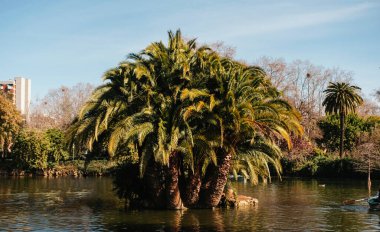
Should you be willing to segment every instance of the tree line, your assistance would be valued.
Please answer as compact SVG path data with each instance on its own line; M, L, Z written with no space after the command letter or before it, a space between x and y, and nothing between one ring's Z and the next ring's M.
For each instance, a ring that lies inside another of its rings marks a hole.
M169 32L169 43L154 42L138 53L129 54L126 60L103 75L104 84L96 88L85 84L50 91L47 96L35 102L28 126L5 97L0 97L0 103L8 107L0 107L1 117L0 149L4 158L11 158L18 168L35 170L52 168L55 164L71 159L102 159L116 160L119 164L114 176L118 195L126 199L129 207L144 207L177 209L185 207L192 208L211 208L219 204L230 175L241 176L255 184L260 181L269 182L272 175L309 170L313 173L322 165L340 163L342 159L352 158L358 170L362 170L368 160L376 160L380 146L379 127L380 122L377 105L361 97L360 88L350 83L352 74L338 69L328 69L316 66L304 61L286 62L280 59L262 58L253 65L233 59L233 49L217 43L210 46L197 44L196 40L182 38L181 31ZM357 152L364 147L368 148L366 152Z

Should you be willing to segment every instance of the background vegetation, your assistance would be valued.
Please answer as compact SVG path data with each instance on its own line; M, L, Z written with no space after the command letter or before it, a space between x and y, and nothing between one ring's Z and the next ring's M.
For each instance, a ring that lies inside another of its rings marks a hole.
M288 149L285 141L281 140L275 142L282 150L281 164L284 175L311 176L360 176L367 171L368 163L372 160L372 168L377 169L380 143L379 114L380 90L374 91L375 100L364 99L363 103L352 114L348 114L345 119L344 156L338 158L340 125L338 115L325 115L325 109L322 104L325 97L324 91L330 82L352 82L352 73L336 68L332 69L312 64L307 61L296 60L288 63L284 59L263 57L254 63L264 69L273 87L278 90L282 98L291 103L302 116L301 123L305 129L304 136L290 135L292 142L292 149ZM51 170L55 169L60 170L66 166L70 169L76 169L83 173L106 173L118 163L123 163L124 158L117 156L110 158L105 143L94 143L92 151L85 149L69 150L64 144L64 135L71 124L79 113L81 108L89 98L94 87L88 84L81 83L72 87L62 87L50 91L48 95L33 103L30 120L26 123L17 111L8 96L0 96L0 150L2 159L0 166L10 172L15 169L33 172ZM253 175L249 175L256 172L249 169L241 159L235 160L230 170L230 174L241 175L252 180L259 180ZM233 58L235 49L218 42L209 46L223 57ZM118 151L124 153L131 152L132 147L127 147Z

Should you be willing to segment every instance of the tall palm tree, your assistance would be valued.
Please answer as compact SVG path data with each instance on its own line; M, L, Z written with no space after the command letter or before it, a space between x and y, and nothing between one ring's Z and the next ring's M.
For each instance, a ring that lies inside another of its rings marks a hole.
M270 163L278 163L280 156L272 150L268 149L262 149L265 145L274 144L276 139L285 139L291 147L290 132L302 133L302 128L299 123L299 118L292 107L286 102L281 99L280 95L271 85L262 69L258 67L252 67L243 65L226 59L223 63L224 72L221 76L221 80L222 84L214 94L216 103L212 112L215 118L220 119L221 139L221 147L217 149L218 157L218 168L209 168L210 172L209 177L203 184L201 195L203 203L210 207L214 207L218 204L229 174L233 160L240 160L241 157L247 157L252 160L259 157L256 161L260 160L264 166ZM264 175L265 174L256 162L251 166L252 174ZM274 159L266 159L266 157L271 157Z
M330 82L327 88L324 92L326 96L322 104L325 108L326 114L339 114L340 118L340 141L339 154L341 159L343 156L344 128L345 116L351 112L355 112L356 108L364 101L357 91L362 90L358 87L344 82L336 82L334 83Z
M169 32L169 43L167 47L161 42L152 44L138 54L130 54L127 61L122 63L118 67L107 72L104 77L106 84L96 89L91 99L83 108L77 120L70 129L68 134L72 142L87 145L88 149L92 149L92 144L101 138L105 139L108 146L108 150L110 154L118 153L118 149L127 146L136 151L140 165L140 175L144 176L144 171L152 159L165 167L166 191L168 208L181 208L182 202L179 193L179 166L181 159L184 155L192 155L192 149L196 149L198 140L192 134L192 128L184 120L182 114L186 112L186 107L193 104L199 98L208 96L207 91L199 88L203 81L205 75L211 71L204 71L210 69L211 65L203 65L214 55L205 47L197 48L194 39L186 42L181 38L181 34L178 30L176 34Z

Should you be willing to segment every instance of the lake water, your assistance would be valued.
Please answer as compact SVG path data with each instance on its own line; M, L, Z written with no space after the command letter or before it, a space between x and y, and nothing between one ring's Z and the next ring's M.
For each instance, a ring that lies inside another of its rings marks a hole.
M232 186L241 194L255 197L259 199L259 206L237 209L191 210L181 211L156 211L152 210L124 212L122 202L112 193L112 178L68 178L55 179L39 178L0 178L0 231L119 231L123 230L128 231L376 231L380 230L380 212L370 211L365 201L354 205L343 206L341 201L349 199L358 199L367 197L366 182L357 180L315 180L285 179L281 181L275 181L271 184L252 187L249 183L233 182ZM373 181L373 187L379 186L379 182Z

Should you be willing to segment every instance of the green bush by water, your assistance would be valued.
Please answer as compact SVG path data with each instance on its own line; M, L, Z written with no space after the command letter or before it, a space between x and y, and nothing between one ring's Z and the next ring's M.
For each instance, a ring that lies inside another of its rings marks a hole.
M313 177L362 177L366 175L366 174L358 170L356 167L359 161L355 159L350 157L346 157L341 159L339 157L332 155L320 155L310 156L312 157L299 160L293 160L285 158L282 159L282 163L285 176ZM375 171L374 173L376 176L380 177Z

